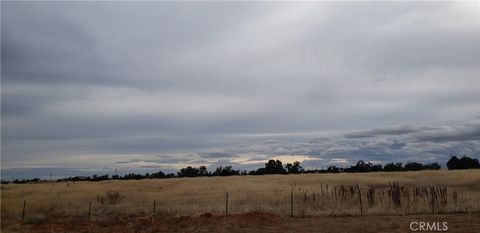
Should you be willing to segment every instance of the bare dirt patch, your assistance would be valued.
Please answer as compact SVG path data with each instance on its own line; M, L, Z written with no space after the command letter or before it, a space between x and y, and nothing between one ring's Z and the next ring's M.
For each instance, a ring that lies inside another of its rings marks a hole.
M403 216L340 216L291 218L283 216L255 212L228 216L221 216L209 214L203 214L199 216L167 218L156 217L152 223L146 222L142 225L133 226L125 219L96 221L90 222L78 219L51 220L34 223L21 224L17 222L2 223L2 232L72 232L76 233L85 232L125 233L130 232L242 232L328 232L353 232L358 233L381 232L411 232L408 225L413 221L436 222L448 222L448 232L476 233L480 231L480 213L470 214L413 215Z

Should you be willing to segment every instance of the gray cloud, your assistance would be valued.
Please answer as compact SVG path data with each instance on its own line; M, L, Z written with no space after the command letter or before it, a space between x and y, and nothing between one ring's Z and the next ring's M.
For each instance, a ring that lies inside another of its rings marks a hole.
M465 141L480 140L480 123L478 119L477 122L472 122L467 124L461 125L451 126L447 126L435 131L430 131L424 132L415 136L416 141L429 141L438 142L461 141Z
M342 164L360 159L382 161L425 160L438 159L443 161L452 153L463 153L478 156L479 124L471 121L478 113L478 98L479 36L478 7L473 3L434 2L428 3L338 3L316 2L305 3L239 2L220 3L170 2L2 2L1 17L1 61L2 169L20 167L50 167L75 168L89 166L101 168L124 165L139 170L172 164L207 163L211 165L230 162L245 168L256 166L255 159L276 156L306 156L312 165L332 161Z
M225 152L205 152L207 153L202 153L200 156L203 158L224 158L231 157L232 155L232 154Z
M392 126L380 128L376 128L374 129L350 133L345 135L346 138L356 138L369 137L385 135L400 135L412 133L419 132L427 130L436 130L439 128L431 127L415 127L406 125L404 126Z

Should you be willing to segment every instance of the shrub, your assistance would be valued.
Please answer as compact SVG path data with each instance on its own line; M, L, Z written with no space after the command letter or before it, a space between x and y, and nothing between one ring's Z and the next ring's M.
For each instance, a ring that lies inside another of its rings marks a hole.
M105 204L114 205L118 204L122 201L123 197L118 191L108 190L107 190L105 195L103 196L101 196L97 195L97 202L100 204Z

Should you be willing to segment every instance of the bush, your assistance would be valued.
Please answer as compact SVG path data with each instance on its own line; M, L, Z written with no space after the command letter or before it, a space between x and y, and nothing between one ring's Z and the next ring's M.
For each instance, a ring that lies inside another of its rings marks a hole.
M107 190L105 196L101 196L97 195L97 202L100 204L105 204L114 205L118 204L122 201L123 197L124 196L120 195L118 191Z

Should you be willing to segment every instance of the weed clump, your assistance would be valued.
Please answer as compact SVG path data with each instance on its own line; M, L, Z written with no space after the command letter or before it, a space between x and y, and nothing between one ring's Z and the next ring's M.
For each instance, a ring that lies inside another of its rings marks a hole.
M98 203L103 205L106 204L111 205L115 205L121 203L121 202L124 197L125 196L120 195L119 191L107 190L105 195L101 196L102 195L97 195L97 201Z

